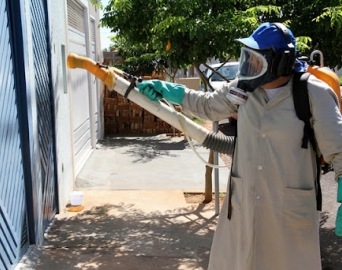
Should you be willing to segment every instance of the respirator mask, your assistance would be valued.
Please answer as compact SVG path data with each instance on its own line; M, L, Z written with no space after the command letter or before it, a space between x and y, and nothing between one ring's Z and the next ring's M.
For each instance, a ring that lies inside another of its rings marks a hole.
M241 105L245 104L248 98L248 92L252 92L258 87L265 84L275 80L280 76L271 72L272 66L272 62L274 57L274 53L272 49L259 50L255 50L247 47L242 47L241 50L239 70L237 75L238 83L236 87L231 87L228 92L227 97L230 101L237 105Z

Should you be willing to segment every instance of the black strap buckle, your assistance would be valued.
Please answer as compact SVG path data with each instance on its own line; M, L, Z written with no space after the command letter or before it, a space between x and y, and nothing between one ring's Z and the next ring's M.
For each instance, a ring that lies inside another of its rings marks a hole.
M136 86L136 84L137 80L138 82L142 82L142 78L138 78L134 76L124 72L124 75L125 79L130 80L131 82L126 91L124 95L124 98L128 99L128 96L132 89Z
M134 76L131 80L131 82L126 91L124 95L124 99L125 98L127 99L129 94L134 87L136 86L136 82L137 78L135 77Z

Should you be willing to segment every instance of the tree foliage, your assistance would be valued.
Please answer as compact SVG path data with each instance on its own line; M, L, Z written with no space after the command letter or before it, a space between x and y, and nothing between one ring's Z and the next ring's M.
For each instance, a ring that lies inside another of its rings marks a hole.
M337 38L341 31L341 0L285 0L262 1L232 0L111 0L104 9L104 15L101 21L102 25L111 28L120 41L121 49L128 48L127 53L132 52L132 48L139 48L139 53L130 55L130 63L139 62L136 58L150 59L150 63L156 63L160 60L173 68L182 68L191 64L198 66L212 58L217 58L223 61L239 57L240 45L235 39L248 36L261 22L270 21L279 21L288 25L297 37L298 48L307 56L313 49L318 49L324 52L325 64L332 67L340 66L342 54L342 39ZM166 50L167 44L171 44L171 48ZM100 2L97 0L92 0L92 2Z
M214 57L225 61L232 57L237 58L241 47L233 39L250 33L259 21L250 18L250 12L238 10L234 1L223 1L175 0L171 1L165 0L154 1L148 0L144 1L138 0L111 0L104 10L104 15L101 21L101 25L111 28L121 42L121 49L137 47L141 49L136 57L142 57L146 59L153 56L156 64L161 60L171 68L183 68L191 64L199 65ZM130 61L138 62L132 53ZM236 28L237 23L241 28Z
M315 46L318 47L322 47L322 51L324 52L325 60L327 64L333 67L336 66L339 68L342 66L342 41L341 37L342 31L342 1L339 0L339 5L326 7L323 9L323 13L314 19L315 23L316 21L318 25L325 26L326 36L321 36L321 38L317 40Z
M306 37L298 40L308 42L305 46L297 47L303 54L308 55L314 50L321 50L324 55L324 65L331 67L340 66L342 62L342 40L338 36L337 27L335 23L331 23L328 10L334 10L336 7L341 6L342 0L317 0L313 1L307 0L296 0L290 1L286 0L276 0L271 2L275 5L281 7L282 15L280 18L274 18L273 16L263 18L263 21L274 21L278 19L282 22L286 23L297 37ZM304 44L298 41L299 45L303 45ZM321 16L326 13L326 16Z
M335 26L336 28L336 35L337 35L341 34L342 26L342 6L335 6L333 7L328 7L324 8L323 13L314 20L318 22L319 22L322 20L326 19L330 20L330 27L334 28Z
M223 63L232 58L238 59L241 46L235 39L249 36L258 25L263 22L281 22L290 27L296 37L297 49L308 55L313 49L320 49L325 55L325 65L332 67L341 66L342 48L342 39L338 38L341 32L341 0L267 0L252 1L246 0L110 0L109 4L104 9L104 15L101 21L102 26L109 27L116 36L113 40L115 46L125 58L126 71L136 75L144 74L157 66L168 67L172 70L185 67L191 64L195 65L199 72L199 65L206 63L208 59L217 58ZM205 192L210 201L212 192L211 179L206 184ZM91 0L101 7L101 0ZM203 74L199 73L202 81L206 81ZM205 89L208 83L204 83Z

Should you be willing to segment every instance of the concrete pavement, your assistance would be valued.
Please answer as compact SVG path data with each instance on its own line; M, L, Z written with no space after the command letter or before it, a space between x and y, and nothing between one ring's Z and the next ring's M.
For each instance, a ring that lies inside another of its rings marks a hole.
M186 203L183 191L204 191L205 165L195 154L183 137L168 137L164 135L140 137L115 137L107 138L98 145L77 177L76 184L77 189L84 191L83 202L84 209L80 212L65 212L58 215L48 231L43 245L38 248L33 247L24 257L18 269L64 269L112 269L125 270L194 269L203 270L207 267L210 248L217 220L214 202L207 205ZM225 192L229 169L225 167L219 170L219 190ZM208 160L209 151L194 141L194 148L204 160ZM219 165L226 166L220 158Z
M78 213L67 213L57 216L46 236L46 240L40 249L36 249L29 254L30 260L26 262L26 267L20 269L55 270L88 269L146 270L169 269L192 269L205 270L207 265L210 247L217 219L214 214L213 205L207 206L186 203L182 191L163 191L159 190L149 191L113 191L87 190L84 194L84 210Z
M77 189L102 189L125 190L197 190L203 192L204 188L205 165L202 161L191 148L188 142L181 137L168 137L164 134L156 136L134 137L108 137L99 144L98 148L89 159L77 177L76 184ZM221 191L225 191L228 177L229 167L219 169L219 186ZM209 156L209 150L201 146L194 140L193 145L200 157L207 161ZM225 166L225 163L219 158L219 165Z
M84 191L83 203L84 209L79 212L65 212L56 216L55 220L46 234L45 241L40 248L32 247L18 266L18 269L57 270L81 269L120 270L205 270L208 263L210 248L217 221L214 203L207 205L186 203L183 191L204 190L204 166L182 138L170 138L162 135L148 137L120 137L106 138L92 154L80 173L76 181L77 189ZM336 184L333 172L322 177L323 205L320 226L322 262L322 270L335 270L342 269L342 239L334 235L334 222L338 205L336 201ZM228 174L228 168L220 169L220 190L225 190ZM197 144L196 148L206 160L209 152ZM219 164L224 165L221 159Z

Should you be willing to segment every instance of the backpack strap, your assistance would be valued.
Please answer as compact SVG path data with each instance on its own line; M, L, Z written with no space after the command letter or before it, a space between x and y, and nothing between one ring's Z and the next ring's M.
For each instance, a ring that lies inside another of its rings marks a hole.
M230 172L229 176L228 187L228 204L227 217L230 221L231 218L232 212L232 205L231 201L233 189L232 184L232 175ZM231 166L230 171L234 170L233 169L234 161L234 156L236 144L237 138L237 119L236 121L232 120L234 126L235 124L236 126L236 127L234 131L234 150L231 159ZM229 121L232 121L230 120L235 118L230 118Z
M311 126L310 119L312 115L311 112L308 93L307 86L307 81L311 73L299 73L295 72L293 82L293 93L294 105L297 117L304 122L304 134L302 139L302 143L301 147L307 149L309 140L310 142L314 142L314 132ZM312 143L312 144L316 152L316 144Z
M316 194L317 206L317 210L322 211L322 195L320 182L321 172L320 160L317 152L317 148L316 144L314 131L311 125L310 120L312 116L310 105L308 92L307 85L307 81L311 73L306 72L302 73L295 72L293 76L293 95L294 105L297 117L304 122L304 126L302 142L301 148L308 149L308 142L310 141L312 147L316 154L316 164L317 168L316 183L316 187L317 191Z

